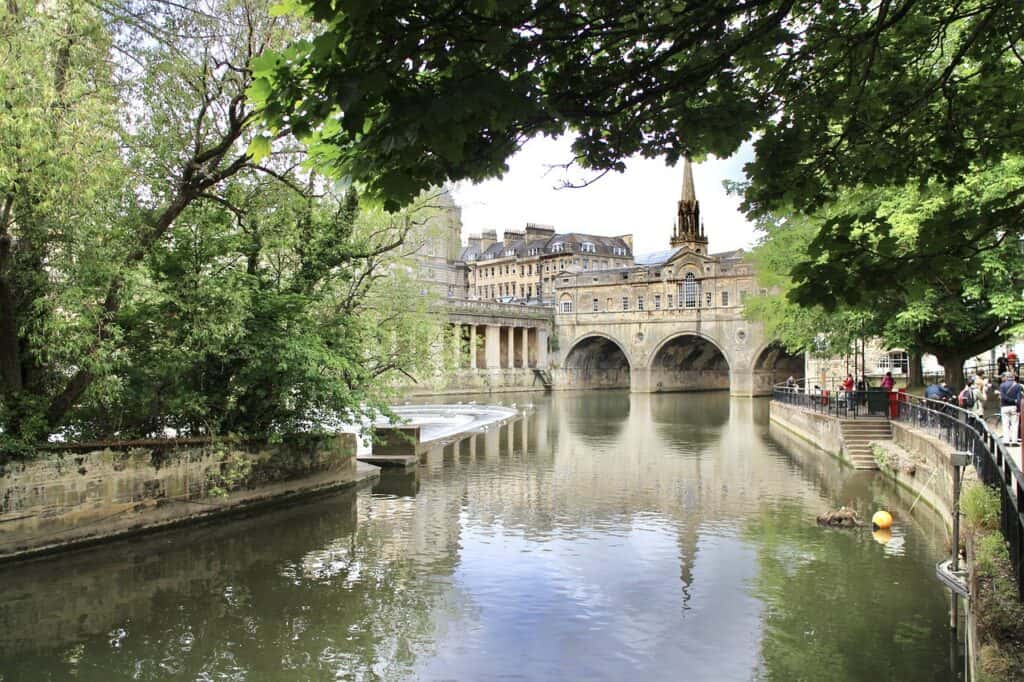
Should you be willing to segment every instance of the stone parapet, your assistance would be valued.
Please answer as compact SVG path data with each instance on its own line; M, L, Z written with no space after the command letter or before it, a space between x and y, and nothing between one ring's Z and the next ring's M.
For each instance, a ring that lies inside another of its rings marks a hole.
M219 442L161 441L53 453L42 459L4 464L0 470L0 561L46 553L173 525L203 520L216 515L351 485L358 480L355 457L356 439L352 433L327 436L294 436L279 444L243 444Z

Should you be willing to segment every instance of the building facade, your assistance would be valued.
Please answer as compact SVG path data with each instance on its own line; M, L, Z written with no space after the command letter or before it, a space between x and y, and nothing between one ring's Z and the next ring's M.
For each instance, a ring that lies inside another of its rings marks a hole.
M684 162L681 193L668 249L635 258L631 234L609 237L578 233L558 234L552 226L530 223L522 230L507 230L499 241L495 230L472 236L453 261L458 230L453 226L441 231L447 244L424 255L435 282L445 282L446 310L450 323L457 326L462 370L457 383L476 388L627 388L635 392L727 390L740 395L770 394L772 384L793 376L804 377L804 356L792 357L762 335L761 325L744 320L742 312L747 297L767 293L758 289L754 272L741 250L711 254L689 160ZM468 304L473 306L474 319L465 319ZM534 369L544 375L538 384ZM454 203L451 215L458 220Z
M494 230L470 236L467 245L462 251L460 260L466 267L468 292L470 300L490 300L504 302L520 302L543 305L554 302L554 283L561 274L568 272L591 272L609 270L633 264L632 236L607 237L577 233L557 234L553 226L528 223L524 230L506 230L500 242Z

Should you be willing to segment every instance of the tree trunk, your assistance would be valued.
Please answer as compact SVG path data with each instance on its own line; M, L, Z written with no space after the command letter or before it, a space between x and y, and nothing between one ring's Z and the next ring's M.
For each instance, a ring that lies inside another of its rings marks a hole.
M920 351L912 349L908 351L908 387L923 387L922 354Z
M963 388L965 381L963 369L964 362L969 355L962 352L948 351L940 354L936 354L937 359L944 369L944 378L949 387L955 391Z

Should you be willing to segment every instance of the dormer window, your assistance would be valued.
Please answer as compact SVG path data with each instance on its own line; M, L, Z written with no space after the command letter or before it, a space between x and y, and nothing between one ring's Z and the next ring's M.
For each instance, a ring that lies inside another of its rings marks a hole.
M587 253L596 253L596 247L594 243L590 242L584 242L581 248L582 252Z
M564 242L560 242L555 244L551 247L552 252L559 253L563 252L564 248Z

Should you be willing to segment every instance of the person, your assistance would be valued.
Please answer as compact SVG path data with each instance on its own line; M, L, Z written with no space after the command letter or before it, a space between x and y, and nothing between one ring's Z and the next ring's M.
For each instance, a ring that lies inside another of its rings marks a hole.
M881 382L881 387L887 391L891 392L894 387L894 380L891 371L887 371Z
M849 408L853 408L855 403L854 388L854 381L852 374L848 374L846 378L842 381L841 387L845 394Z
M1007 371L1007 359L1005 354L1001 354L997 360L997 376L1002 377Z
M1012 348L1006 355L1007 371L1019 376L1018 365L1018 357L1015 351Z
M1022 387L1008 371L1003 376L1003 381L999 387L1001 420L1002 424L1002 436L1003 444L1020 444L1019 421L1019 406L1022 394Z
M976 376L969 386L972 393L974 401L971 410L978 419L984 419L984 403L985 397L984 386L984 382L982 378Z
M787 379L785 385L788 390L792 391L796 389L796 382L794 376L790 375Z

